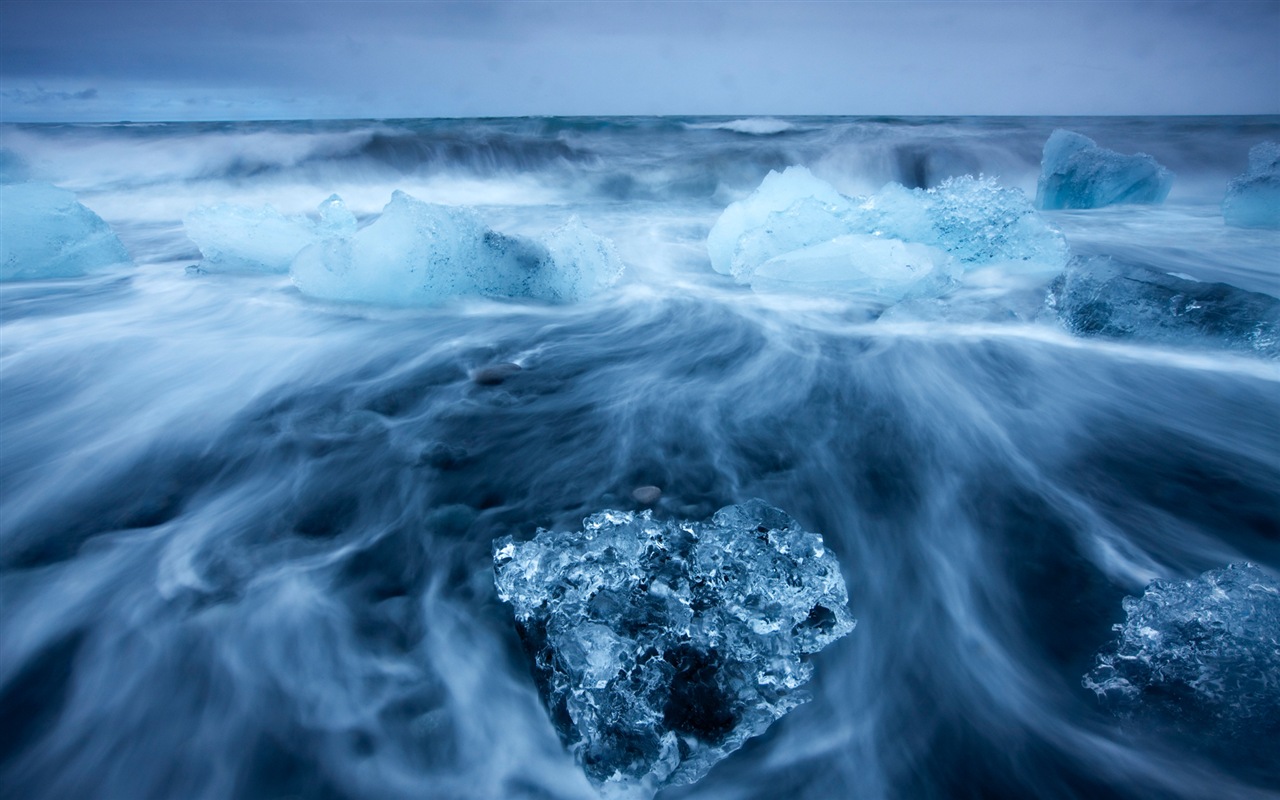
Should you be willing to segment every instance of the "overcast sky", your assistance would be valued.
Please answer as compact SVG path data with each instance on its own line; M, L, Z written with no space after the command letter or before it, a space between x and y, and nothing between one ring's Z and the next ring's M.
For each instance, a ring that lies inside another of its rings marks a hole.
M0 117L5 121L238 119L643 114L1149 114L1280 113L1280 0L1121 2L1114 0L1051 2L436 2L244 2L0 0Z

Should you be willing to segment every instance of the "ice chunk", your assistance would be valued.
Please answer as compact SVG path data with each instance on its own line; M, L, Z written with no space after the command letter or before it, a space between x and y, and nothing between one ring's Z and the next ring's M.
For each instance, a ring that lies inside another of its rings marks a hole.
M396 192L377 220L357 232L352 226L327 232L294 259L290 274L303 293L324 299L408 306L436 304L454 296L523 297L557 301L577 301L613 284L624 270L610 242L592 234L575 218L540 241L493 232L469 209L424 203L404 193Z
M966 177L948 179L935 188L910 190L893 183L868 198L847 198L800 166L770 174L752 196L729 206L709 233L708 249L714 268L751 285L818 282L825 287L873 295L888 300L943 290L952 278L971 268L998 265L1021 272L1057 273L1067 261L1067 246L1061 234L1046 224L1019 190L1000 187L993 179Z
M1177 344L1201 344L1248 352L1272 358L1280 357L1280 300L1264 294L1250 292L1222 283L1198 282L1138 266L1126 265L1104 257L1077 259L1050 286L1045 303L1069 331L1077 335Z
M752 286L764 286L802 283L849 291L895 300L917 291L927 293L946 287L954 271L954 262L946 252L936 248L863 234L846 234L825 242L791 251L772 258L760 265L752 275Z
M29 182L1 185L0 193L0 280L8 281L77 276L130 261L127 251L109 225L91 210L77 201L74 193L46 183Z
M1141 153L1128 156L1098 146L1092 139L1074 132L1058 129L1051 134L1044 147L1040 175L1037 186L1036 206L1041 209L1088 209L1117 204L1160 204L1168 196L1173 180L1173 173L1156 162L1153 157Z
M1128 597L1122 603L1127 620L1113 627L1120 636L1098 654L1096 666L1083 677L1083 686L1096 692L1100 700L1118 716L1171 722L1175 728L1198 737L1208 735L1247 744L1260 739L1274 770L1274 744L1280 741L1280 581L1253 564L1234 564L1225 569L1211 570L1190 581L1154 581L1140 598Z
M709 232L708 249L713 269L740 279L769 257L849 232L842 220L852 211L850 201L829 184L817 178L804 166L792 166L780 173L771 171L752 195L727 207ZM744 235L764 230L769 232L769 237L779 239L773 250L763 257L759 252L739 253ZM784 229L776 234L771 233L772 222L780 223Z
M856 624L847 611L847 592L838 565L817 534L806 532L781 510L757 500L719 510L709 522L656 521L649 512L604 511L587 518L580 532L542 531L523 544L508 537L495 541L495 581L499 597L512 606L518 632L530 656L535 680L560 736L594 784L612 797L649 797L662 786L694 782L720 760L806 699L802 689L813 669L803 658L850 632Z
M1223 215L1227 224L1235 227L1280 229L1280 145L1275 142L1264 142L1250 149L1248 170L1229 183L1226 197L1223 204Z
M254 208L224 204L195 209L184 218L184 227L187 235L199 248L203 257L202 268L211 271L257 272L287 273L295 256L316 239L316 223L303 216L287 217L272 207Z

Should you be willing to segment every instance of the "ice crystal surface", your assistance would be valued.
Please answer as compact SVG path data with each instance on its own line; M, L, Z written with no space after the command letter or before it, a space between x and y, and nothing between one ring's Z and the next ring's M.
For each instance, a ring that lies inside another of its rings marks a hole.
M1268 295L1244 290L1226 284L1194 281L1137 265L1127 265L1105 257L1078 258L1050 285L1045 304L1071 333L1081 336L1221 348L1274 358L1280 357L1280 301Z
M1211 570L1190 581L1154 581L1141 596L1124 599L1125 622L1114 627L1120 636L1098 655L1096 666L1083 679L1084 686L1095 691L1102 702L1122 717L1153 717L1193 736L1233 740L1246 746L1261 740L1280 741L1280 582L1253 564L1236 564L1220 570Z
M495 541L495 575L499 597L512 606L518 631L532 662L535 680L558 732L591 781L608 797L649 797L661 786L694 782L719 761L807 698L802 689L813 673L803 656L816 652L854 629L840 568L819 535L805 531L784 512L758 500L720 509L709 522L658 521L648 512L603 511L587 518L580 532L541 531L530 541L518 542L509 537Z

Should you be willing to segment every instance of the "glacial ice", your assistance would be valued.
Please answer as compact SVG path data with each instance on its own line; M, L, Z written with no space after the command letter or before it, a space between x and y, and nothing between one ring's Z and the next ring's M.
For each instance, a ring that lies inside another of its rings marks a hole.
M1280 741L1280 581L1254 565L1245 563L1208 571L1189 581L1154 581L1140 598L1128 597L1122 603L1127 620L1113 627L1119 637L1098 653L1096 666L1083 677L1083 686L1096 692L1101 702L1119 716L1163 719L1190 734L1233 740L1260 740L1274 758L1274 744Z
M1280 145L1275 142L1264 142L1253 147L1250 151L1247 171L1230 182L1223 205L1223 215L1227 224L1235 227L1280 229Z
M286 216L271 206L256 208L224 204L195 209L184 218L185 233L199 248L203 257L202 268L213 271L286 273L299 252L314 242L317 234L315 222L304 216Z
M1075 335L1174 344L1208 345L1275 358L1280 357L1280 301L1268 295L1246 291L1226 284L1198 282L1143 267L1124 264L1105 257L1077 258L1049 287L1045 306Z
M109 225L90 209L78 202L74 193L47 183L27 182L0 185L0 280L10 281L79 276L118 264L128 263L130 259L122 243Z
M1074 132L1058 129L1051 134L1044 147L1040 175L1037 186L1036 207L1042 209L1092 209L1117 204L1160 204L1169 195L1174 175L1150 156L1142 153L1128 156L1098 146L1092 139Z
M398 190L376 221L357 231L354 224L320 231L317 240L293 258L291 273L294 282L303 293L323 299L405 306L434 305L454 296L519 297L565 302L583 299L615 283L624 269L610 242L591 233L576 217L538 241L492 231L469 209L424 203Z
M1045 223L1019 190L1000 187L992 178L952 177L933 189L910 189L891 183L871 197L848 198L801 166L794 166L781 173L771 172L752 195L727 207L708 235L708 252L714 269L752 286L785 283L813 283L890 300L939 292L968 269L996 265L1022 272L1058 272L1066 262L1068 253L1064 237Z
M719 761L807 698L801 689L813 672L802 656L819 651L854 628L839 566L818 535L804 531L786 513L757 499L718 510L709 522L656 521L650 512L603 511L585 519L581 532L540 531L526 543L507 537L495 541L495 581L499 597L512 606L517 629L531 659L535 681L558 733L592 782L608 797L648 797L663 786L694 782Z

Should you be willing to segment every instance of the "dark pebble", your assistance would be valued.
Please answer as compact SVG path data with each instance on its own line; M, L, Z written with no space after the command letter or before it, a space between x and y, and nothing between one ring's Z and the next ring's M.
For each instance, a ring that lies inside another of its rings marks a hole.
M522 371L521 367L515 363L503 362L479 368L471 372L471 378L474 383L481 386L497 386L513 375Z

